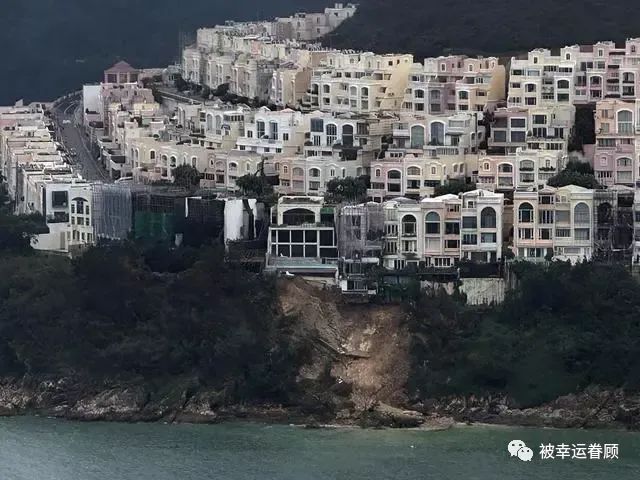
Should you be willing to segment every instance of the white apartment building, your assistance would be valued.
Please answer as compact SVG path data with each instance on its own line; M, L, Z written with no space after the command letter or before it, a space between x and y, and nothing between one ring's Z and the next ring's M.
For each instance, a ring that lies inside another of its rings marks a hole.
M201 107L199 111L199 128L201 137L197 139L201 145L219 150L228 151L236 148L236 142L240 137L245 135L245 122L249 122L253 117L253 113L250 108L243 106L234 107L222 104L219 104L211 106L207 105Z
M566 162L566 156L560 152L540 150L531 150L519 147L514 155L481 155L478 160L476 181L479 187L487 190L507 192L517 189L527 189L531 187L538 188L545 185L549 179L557 174L563 169Z
M528 109L518 107L500 108L494 112L490 138L488 140L488 147L494 152L498 152L509 155L515 153L518 148L525 148L536 150L557 151L566 154L575 119L575 107L571 105L557 105L544 107L532 107Z
M95 243L93 216L92 184L75 179L44 180L34 182L41 188L40 194L42 203L38 210L45 217L49 233L36 235L32 243L32 247L37 250L54 251L68 254L87 247Z
M347 113L339 114L317 111L306 114L309 128L305 134L304 155L308 157L325 157L329 159L336 157L346 160L359 160L362 166L366 167L377 158L382 149L382 139L392 133L393 115L381 113L376 115L359 115Z
M608 96L625 99L634 99L639 86L640 48L640 39L630 37L623 47L618 48L614 42L608 41L599 42L593 45L575 45L562 48L557 56L547 49L536 49L528 53L527 57L523 59L512 58L508 100L509 106L521 106L527 108L533 106L557 104L577 104L592 103L603 99Z
M399 110L402 105L402 101L413 59L412 55L379 55L369 52L341 51L343 52L328 52L325 63L314 69L311 79L311 88L305 105L310 109L335 112L367 113L388 110Z
M451 268L460 260L474 261L480 263L496 263L502 258L502 230L504 207L504 195L481 190L475 190L458 195L446 195L434 198L426 198L419 202L401 197L383 203L385 215L385 243L383 253L383 265L390 269L401 269L411 265L418 266L422 261L427 266L437 268Z
M355 14L357 7L353 4L348 4L336 3L333 7L325 8L324 12L318 13L307 13L301 12L285 18L276 18L275 22L275 35L279 40L288 39L292 39L302 41L310 41L318 39L336 29L341 23Z
M278 174L279 183L276 187L276 191L281 194L297 194L320 195L326 192L328 182L335 179L340 179L348 177L357 177L367 173L359 160L343 160L337 157L304 157L300 156L290 157L284 157L278 157L268 160L269 164L273 166L273 170Z
M514 192L514 252L518 258L537 261L552 257L559 260L577 262L590 259L593 252L593 221L594 191L573 185L557 188L546 187L538 190L518 191Z
M334 220L334 209L325 205L323 197L311 196L284 196L279 198L277 205L272 208L268 239L267 264L271 258L286 257L284 258L318 260L325 258L338 259L338 252Z
M412 65L409 75L407 88L403 94L403 109L418 113L441 114L459 112L481 112L493 110L499 101L504 100L505 82L505 68L501 65L496 57L482 58L471 58L458 55L425 59L423 64L416 64Z
M304 134L307 129L305 122L305 117L302 113L288 109L276 111L263 107L256 112L252 121L245 123L245 134L236 140L237 150L253 152L260 154L279 154L288 155L301 154L304 143Z

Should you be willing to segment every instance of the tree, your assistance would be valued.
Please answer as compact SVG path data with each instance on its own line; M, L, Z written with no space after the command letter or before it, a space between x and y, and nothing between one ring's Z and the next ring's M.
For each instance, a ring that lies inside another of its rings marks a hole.
M334 178L328 182L325 197L326 201L331 203L354 202L362 202L366 200L367 194L367 189L370 188L370 177L365 175L357 177Z
M559 173L548 180L547 184L552 187L558 188L568 185L574 185L591 189L595 189L600 186L593 173L593 169L588 163L574 160L568 162L565 168Z
M181 75L177 75L175 78L174 83L175 88L180 92L181 92L185 91L189 89L189 83L184 80Z
M273 193L273 187L268 183L263 175L253 174L247 174L237 179L236 184L241 190L244 195L261 199L271 196Z
M190 165L181 165L172 170L172 174L174 178L174 184L182 187L188 189L192 189L199 186L201 175L198 170L194 167Z
M450 180L445 184L435 187L434 195L439 196L447 194L452 194L457 195L457 194L473 190L477 187L473 184L463 182L459 180Z

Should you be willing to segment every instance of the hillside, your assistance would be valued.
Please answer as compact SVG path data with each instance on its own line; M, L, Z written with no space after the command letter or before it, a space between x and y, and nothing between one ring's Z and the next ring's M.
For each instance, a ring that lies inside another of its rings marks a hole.
M386 0L361 0L358 13L325 40L326 45L338 48L348 48L368 50L379 52L412 52L418 57L433 56L449 53L488 54L502 54L527 50L537 47L560 47L568 44L591 43L601 40L623 41L627 37L640 35L640 30L634 10L637 4L630 0L585 0L580 2L568 1L542 0L533 8L526 0L487 0L483 2L474 2L470 0L451 0L444 2L433 0L400 0L393 2Z
M47 100L79 87L83 82L99 82L103 70L120 59L126 59L136 67L151 67L167 65L179 58L180 32L193 35L198 27L211 26L229 19L238 20L264 19L293 13L302 10L320 10L329 4L322 0L274 0L266 4L258 0L240 0L233 2L217 2L213 0L187 0L179 2L167 0L109 0L105 2L97 0L3 0L0 17L0 54L2 61L0 72L0 105L11 103L22 97L31 100Z

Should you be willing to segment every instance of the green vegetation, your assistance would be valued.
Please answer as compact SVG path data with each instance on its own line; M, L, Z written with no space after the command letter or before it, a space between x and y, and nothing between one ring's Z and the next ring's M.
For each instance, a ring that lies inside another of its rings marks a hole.
M387 0L361 0L358 13L325 39L325 44L330 47L369 50L384 53L413 52L417 57L434 56L452 53L481 54L509 54L526 51L538 47L552 48L576 44L591 44L604 39L621 42L640 33L634 15L630 15L635 4L630 0L613 0L606 3L606 8L600 8L601 3L594 1L583 3L542 0L534 10L523 0L515 0L508 3L497 0L473 3L466 0L451 0L446 2L410 0L391 2ZM527 12L524 24L521 12Z
M183 188L189 189L193 189L198 187L202 176L195 166L188 165L181 165L172 170L172 172L174 179L174 184Z
M483 312L465 307L454 298L440 293L420 296L414 306L409 326L414 333L412 349L413 368L410 387L413 393L422 398L456 394L506 393L524 406L536 405L593 384L612 387L640 388L640 285L623 268L585 263L573 267L565 263L553 262L546 266L514 264L520 283L500 307Z
M445 184L438 186L434 189L434 195L439 196L448 194L452 194L456 195L462 193L474 190L476 188L475 184L466 183L462 181L458 180L450 180Z
M562 187L568 185L574 185L592 189L598 188L599 184L594 175L593 169L588 163L579 161L569 161L563 170L553 177L548 180L547 184L552 187Z
M367 189L370 188L370 176L360 176L358 177L334 178L327 183L325 198L329 203L334 203L351 202L360 203L366 200L367 194Z

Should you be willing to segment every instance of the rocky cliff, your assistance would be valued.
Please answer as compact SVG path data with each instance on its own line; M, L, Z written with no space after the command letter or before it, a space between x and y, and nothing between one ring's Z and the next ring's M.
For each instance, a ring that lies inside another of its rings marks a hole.
M196 378L186 377L148 380L111 378L98 381L74 375L58 378L26 376L0 379L0 415L37 414L83 420L194 422L215 422L240 418L313 425L326 423L374 426L447 428L456 422L562 427L617 427L640 428L640 397L627 394L620 390L611 391L592 388L575 395L569 395L535 408L519 409L506 397L462 397L419 400L409 398L406 389L410 368L410 336L406 326L404 309L396 305L352 305L344 303L335 293L297 278L279 283L279 307L282 314L295 318L296 334L309 340L313 346L310 361L300 370L298 380L300 390L289 405L228 405L223 392L210 389Z

